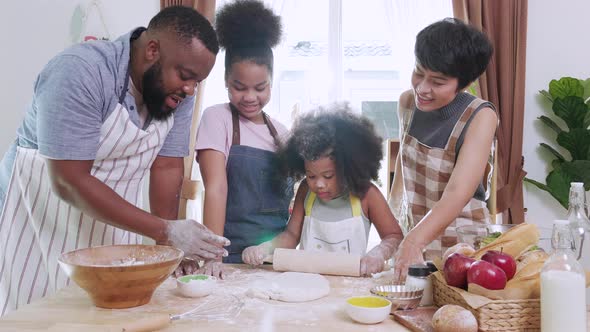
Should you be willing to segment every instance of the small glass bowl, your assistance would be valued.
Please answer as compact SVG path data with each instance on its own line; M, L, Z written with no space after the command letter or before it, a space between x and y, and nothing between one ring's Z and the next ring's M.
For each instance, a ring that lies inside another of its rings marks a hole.
M411 286L401 285L380 285L372 288L370 292L374 295L380 296L385 298L392 302L391 311L399 310L411 310L416 308L419 304L423 294L423 289Z
M475 224L471 225L460 226L456 229L458 242L466 243L472 246L476 250L477 250L486 245L485 239L496 234L496 238L497 237L516 225L508 224ZM486 241L490 242L493 240L489 239Z

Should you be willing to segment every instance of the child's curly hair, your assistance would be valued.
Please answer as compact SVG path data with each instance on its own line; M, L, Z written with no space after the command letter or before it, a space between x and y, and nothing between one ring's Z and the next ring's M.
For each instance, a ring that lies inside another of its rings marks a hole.
M327 156L333 157L338 177L342 188L347 189L354 195L363 198L370 186L372 180L378 179L378 172L383 155L382 146L382 138L378 136L371 121L363 116L354 113L346 102L342 104L335 104L327 108L320 107L304 114L297 118L291 130L290 135L278 153L287 176L291 176L298 180L304 177L306 173L304 165L305 160L312 161Z

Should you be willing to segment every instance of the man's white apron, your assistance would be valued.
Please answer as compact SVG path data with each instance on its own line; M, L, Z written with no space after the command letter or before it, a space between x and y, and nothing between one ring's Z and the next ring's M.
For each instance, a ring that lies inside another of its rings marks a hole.
M350 194L350 198L352 213L352 217L335 222L329 222L320 220L311 216L312 207L316 197L316 193L310 192L305 202L305 214L300 243L300 249L305 250L329 252L340 252L352 254L364 255L367 248L368 233L367 235L362 217L360 200L356 197Z
M61 200L52 192L44 158L38 150L18 147L16 158L0 222L0 303L2 315L36 299L48 295L69 284L69 280L56 261L61 253L80 248L116 244L132 244L141 243L141 237L136 234L110 226L85 214ZM154 121L144 130L140 129L130 120L128 111L120 101L102 126L99 146L91 172L96 177L133 205L140 207L142 199L142 180L158 154L174 121L173 116L164 121Z

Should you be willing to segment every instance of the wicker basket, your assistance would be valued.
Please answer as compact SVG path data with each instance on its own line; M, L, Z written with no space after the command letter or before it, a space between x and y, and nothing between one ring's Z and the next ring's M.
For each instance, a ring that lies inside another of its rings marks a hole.
M490 300L490 302L480 307L476 308L472 307L465 299L463 294L459 289L448 286L439 271L432 278L434 292L433 296L435 305L440 307L446 304L454 304L470 310L478 321L479 331L540 331L540 299L520 300Z

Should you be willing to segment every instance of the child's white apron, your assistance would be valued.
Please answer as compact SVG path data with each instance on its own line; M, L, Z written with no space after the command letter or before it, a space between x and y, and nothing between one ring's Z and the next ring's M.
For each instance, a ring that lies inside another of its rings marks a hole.
M358 197L350 195L350 200L352 212L352 217L335 222L330 222L324 221L314 218L311 214L312 208L316 198L316 194L311 191L305 202L305 214L300 243L300 249L305 250L329 252L342 252L352 254L364 255L366 251L367 247L368 234L366 234L365 226L363 221L361 204Z

